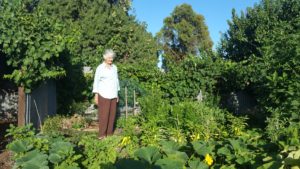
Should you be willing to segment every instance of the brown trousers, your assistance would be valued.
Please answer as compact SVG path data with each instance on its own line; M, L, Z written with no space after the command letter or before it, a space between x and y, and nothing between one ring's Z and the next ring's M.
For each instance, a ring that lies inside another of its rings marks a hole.
M98 95L98 108L99 126L99 137L105 137L113 134L114 124L115 119L116 115L117 98L112 99L108 99L104 98L100 95Z

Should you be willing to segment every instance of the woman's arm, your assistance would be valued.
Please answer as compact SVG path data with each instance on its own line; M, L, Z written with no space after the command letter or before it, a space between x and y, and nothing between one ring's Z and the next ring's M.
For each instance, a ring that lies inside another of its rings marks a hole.
M117 78L117 90L120 91L120 85L118 75L118 71L116 66ZM117 96L117 102L119 102L119 96Z
M98 98L99 96L98 97L99 88L98 90L99 86L100 74L100 70L99 66L98 66L95 73L93 87L93 91L91 92L95 93L95 104L98 104Z
M97 93L95 93L95 99L94 100L96 105L98 105L99 99L99 94Z

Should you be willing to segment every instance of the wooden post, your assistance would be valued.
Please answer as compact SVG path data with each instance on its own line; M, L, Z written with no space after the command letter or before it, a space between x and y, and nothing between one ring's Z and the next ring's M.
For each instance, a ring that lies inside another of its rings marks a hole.
M126 116L126 120L128 116L128 104L127 91L127 86L125 86L125 109L126 115L125 113Z
M135 116L136 114L136 94L135 89L133 94L134 100L134 105L133 109L134 111L133 112Z
M24 87L19 87L18 90L18 126L24 126L25 124L25 110L26 106L25 108L26 103L25 103L26 101L24 89Z

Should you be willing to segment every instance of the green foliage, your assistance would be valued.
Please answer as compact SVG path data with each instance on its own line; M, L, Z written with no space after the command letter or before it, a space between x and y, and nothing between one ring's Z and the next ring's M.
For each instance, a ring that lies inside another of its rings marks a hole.
M9 129L7 129L7 132L6 137L11 137L15 140L23 139L29 137L33 137L35 134L35 130L33 129L33 125L31 124L20 127L15 126L11 124Z
M212 49L212 42L210 38L207 26L204 22L204 18L202 15L195 13L190 5L186 4L181 5L176 7L172 13L171 16L164 19L164 25L160 32L157 34L158 42L162 44L164 51L170 59L178 61L183 59L189 54L198 55L199 53L206 52L211 53Z
M65 119L61 116L54 116L52 117L48 117L44 122L42 128L42 133L44 133L50 135L61 135L62 133L63 123L63 119Z
M79 27L82 33L80 41L77 41L75 45L75 54L81 57L79 58L84 65L95 67L99 64L102 59L102 54L106 48L111 48L115 50L117 54L116 60L123 62L135 62L135 60L142 60L146 59L154 64L156 57L156 45L154 40L150 33L146 32L145 25L137 22L133 16L128 15L127 10L124 10L124 3L126 9L131 1L112 1L110 2L106 0L88 1L74 1L70 0L64 1L55 0L53 1L41 1L40 5L46 10L49 16L60 19L67 23L70 30Z
M168 68L166 73L162 75L161 86L161 90L166 93L166 96L171 99L173 103L184 100L189 99L194 101L201 90L202 96L204 101L209 102L215 98L212 95L218 92L216 88L218 82L221 77L222 71L222 64L221 60L215 60L208 56L198 57L194 56L190 56L181 61L179 64L172 63L168 64Z
M288 118L282 118L279 112L273 112L272 116L271 117L267 119L268 125L266 129L266 133L267 133L272 142L278 143L291 146L296 146L300 144L299 140L300 134L299 136L300 130L300 126L298 122L291 121L290 122ZM283 148L286 149L288 148Z
M46 17L43 9L39 8L34 2L29 0L23 1L19 0L10 2L5 0L6 1L1 1L1 14L0 23L1 21L0 30L1 34L0 39L1 51L5 54L8 59L6 63L14 68L13 73L5 75L5 77L11 79L19 86L24 86L29 91L41 82L46 80L65 76L65 71L61 64L59 58L63 53L68 54L67 46L71 44L76 38L75 31L69 32L65 32L63 24L51 18Z
M95 169L98 168L112 168L115 161L116 161L117 157L117 146L120 141L120 137L116 136L111 137L106 139L102 141L100 141L94 137L90 136L86 136L81 139L81 140L78 144L78 145L83 146L83 153L85 160L81 163L87 168Z
M140 159L144 160L150 164L150 165L157 161L157 160L161 158L161 155L158 148L154 147L143 147L139 149L135 152L135 156L139 158Z
M128 95L129 101L134 99L132 98L133 94L133 90L135 90L137 95L138 96L142 96L145 94L145 90L149 90L154 87L152 86L158 85L161 81L161 74L162 74L157 67L147 60L144 61L135 63L126 63L118 64L119 77L121 81L121 91L119 92L121 99L121 106L122 104L122 96L124 99L124 87L127 86L128 90ZM130 106L132 103L129 102Z
M207 140L210 138L218 138L222 137L222 128L226 121L225 117L225 113L220 110L216 108L211 108L204 105L204 104L192 102L183 102L176 105L172 109L170 118L170 122L174 127L178 127L182 129L189 135L194 137L198 135L198 139L203 139ZM197 138L190 138L195 139Z
M52 1L45 0L39 1L38 6L46 11L45 15L50 18L54 18L66 24L65 29L70 32L74 30L78 30L79 34L75 36L79 37L69 48L72 54L71 58L65 58L64 62L64 66L66 70L66 77L57 81L58 97L58 112L72 114L71 109L76 109L78 103L83 103L93 98L92 91L93 74L82 75L82 66L91 66L93 70L102 62L102 55L105 49L110 48L116 52L116 63L123 63L118 65L121 82L134 78L132 74L137 74L135 81L142 83L148 81L148 77L153 75L149 73L149 70L155 70L156 61L157 59L156 55L157 45L151 34L146 31L146 24L137 22L134 16L128 14L131 2L130 0L122 0L118 1L112 0L82 1L65 0L65 1L56 0ZM120 99L120 106L124 105L124 82L122 85ZM130 90L130 97L134 96ZM139 86L137 90L141 88Z
M14 159L19 166L34 165L37 159L44 161L40 165L51 168L65 168L69 167L76 168L134 168L210 168L272 168L272 166L284 167L291 166L297 166L299 162L299 146L289 146L293 144L298 144L296 139L292 140L293 137L299 137L292 134L293 129L289 129L291 142L270 143L261 135L261 131L250 130L246 130L245 122L246 118L235 117L219 109L195 102L183 102L167 112L160 112L168 115L169 117L156 123L152 114L130 118L119 123L118 126L123 127L124 131L123 136L112 136L102 140L98 140L94 134L82 135L75 140L73 138L52 138L56 135L49 136L38 134L32 134L32 130L28 129L27 130L16 128L10 130L10 136L22 139L14 140L9 144L8 148L15 153ZM202 128L200 132L209 137L202 137L191 139L191 131L195 128ZM182 132L186 140L182 142L174 139L175 135L170 134L173 129ZM185 127L188 122L193 123L193 128ZM149 126L159 128L152 132ZM77 137L74 132L67 137ZM22 137L17 131L24 131ZM74 145L67 140L74 140ZM142 130L133 132L127 130ZM176 116L177 122L173 122ZM138 148L142 145L146 146ZM146 118L149 120L142 120ZM158 136L160 133L162 137Z
M75 163L75 161L81 158L81 155L75 155L74 146L74 145L68 142L64 141L57 141L57 142L52 143L49 151L49 155L48 160L52 163L54 164L55 168L59 169L58 168L62 169L66 167L71 169L79 169L78 164Z
M227 86L225 90L242 89L246 89L254 93L262 111L265 112L264 116L269 116L267 119L267 125L266 131L269 137L273 142L282 141L290 145L298 144L299 136L299 129L297 123L299 123L299 101L300 97L299 84L300 75L299 62L300 64L299 55L299 24L300 19L298 14L300 10L300 5L299 1L293 0L289 1L281 0L263 0L252 8L248 8L247 11L239 16L233 11L232 21L229 22L229 29L223 38L219 52L221 56L231 60L228 64L228 71L224 75L226 80L222 86Z
M191 169L210 168L298 168L300 162L299 147L299 135L300 131L299 120L300 76L299 61L299 2L295 0L264 0L239 16L234 11L228 32L224 35L219 51L220 58L214 57L211 51L212 44L202 16L195 13L189 5L184 4L175 8L171 16L165 19L165 25L157 36L159 42L163 44L165 69L161 71L155 67L157 45L143 23L138 23L133 16L129 16L130 1L124 0L70 1L45 1L1 1L0 45L1 55L7 57L8 64L16 70L7 77L30 90L44 80L66 76L65 78L57 80L58 84L60 109L65 113L82 112L91 98L92 73L83 75L81 70L83 65L95 67L100 63L102 51L107 48L112 48L116 51L122 90L119 98L124 99L124 87L127 86L131 101L135 89L141 109L140 115L126 119L122 117L118 120L119 134L101 140L97 138L95 133L86 133L82 131L72 130L61 132L62 128L77 129L86 125L86 120L78 116L70 118L55 117L46 119L41 133L37 133L30 125L22 127L11 127L6 134L14 140L6 147L14 153L15 168L54 168L58 169L69 168L102 168L106 169L125 168L157 168L168 169L187 168ZM217 106L217 95L240 90L245 90L254 93L260 105L260 111L268 115L266 128L258 129L249 129L246 116L235 116ZM201 90L202 101L194 101ZM120 105L125 105L121 99Z
M46 135L36 134L35 135L31 125L23 127L12 127L8 130L9 134L6 136L11 136L16 139L14 140L6 146L10 150L15 154L13 158L15 161L14 168L54 168L59 169L66 168L79 169L78 160L82 157L79 154L75 155L74 145L66 141L61 138L54 138ZM20 135L19 131L23 130L23 134Z
M140 98L139 99L139 103L141 107L143 114L142 112L142 116L144 116L145 120L151 120L153 117L153 121L156 121L156 123L163 123L163 121L165 121L167 117L167 115L171 107L170 108L170 103L165 99L163 97L163 93L156 88L158 87L152 87L154 88L150 91L149 92L147 96Z
M297 27L297 23L299 20L299 1L295 0L288 1L282 0L263 0L258 4L257 4L252 8L247 8L246 12L242 12L239 16L233 8L232 15L232 20L228 22L229 24L229 29L222 39L220 51L223 57L231 59L235 61L241 61L250 58L251 56L262 57L263 55L262 47L270 43L276 42L275 37L279 37L281 38L286 37L281 33L296 33L298 28Z
M44 122L41 131L41 133L52 136L58 136L66 134L68 134L68 132L72 132L69 130L80 129L85 128L87 124L87 119L80 115L76 114L72 116L62 116L58 115L50 117L48 117Z
M122 129L122 134L125 136L134 136L138 134L137 132L138 122L138 118L136 117L131 117L126 119L125 117L122 117L118 118L116 126L117 128Z
M128 14L131 2L130 0L110 1L106 0L88 1L71 1L73 0L62 1L56 0L52 1L44 0L40 1L30 0L23 1L19 0L14 2L6 1L1 1L1 9L0 42L0 50L7 59L7 64L13 68L12 73L5 76L5 77L13 80L17 86L25 86L27 93L35 88L42 82L49 79L57 79L58 107L58 111L62 114L71 114L70 109L76 109L76 104L92 99L91 85L93 79L92 75L83 75L82 70L83 66L90 66L94 69L102 60L102 53L107 48L112 48L117 54L116 60L127 65L134 63L140 67L141 76L138 76L139 82L143 82L147 81L148 75L146 75L149 69L155 70L156 60L157 45L151 34L146 31L146 24L137 22L134 16ZM122 71L126 78L132 73L129 71Z
M160 92L155 89L153 92L139 100L142 112L139 122L141 133L140 137L142 145L151 145L158 146L161 140L171 140L183 145L188 141L218 139L229 137L238 137L244 135L247 127L246 121L247 117L236 117L225 111L207 104L190 101L181 102L171 106L170 103L165 100Z
M38 151L39 150L33 150L28 152L22 157L16 160L15 166L16 168L31 169L46 169L50 168L48 166L47 155L43 153Z

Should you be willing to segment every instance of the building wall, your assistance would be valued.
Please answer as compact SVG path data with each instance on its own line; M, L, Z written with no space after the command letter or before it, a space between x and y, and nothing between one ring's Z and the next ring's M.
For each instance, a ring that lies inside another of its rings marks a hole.
M41 123L49 116L55 115L56 113L56 86L54 81L50 80L48 81L43 83L36 89L32 92L28 94L25 94L25 124L32 123L34 127L39 128L40 128Z

